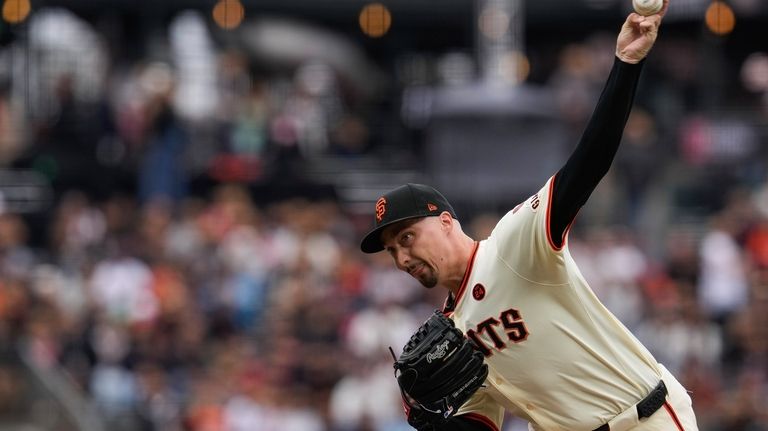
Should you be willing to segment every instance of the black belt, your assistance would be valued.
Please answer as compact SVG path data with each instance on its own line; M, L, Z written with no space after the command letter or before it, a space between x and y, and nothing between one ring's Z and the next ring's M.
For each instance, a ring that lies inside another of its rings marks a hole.
M649 417L654 413L661 408L665 401L666 396L668 392L666 387L663 381L660 381L658 385L643 399L636 406L638 417L641 419ZM610 426L606 423L594 430L595 431L610 431Z

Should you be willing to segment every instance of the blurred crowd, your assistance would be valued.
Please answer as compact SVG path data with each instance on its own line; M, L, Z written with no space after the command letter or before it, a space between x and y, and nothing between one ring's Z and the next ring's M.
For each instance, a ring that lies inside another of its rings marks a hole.
M215 53L216 117L202 120L177 102L178 82L168 65L150 61L111 69L100 97L88 100L74 70L49 80L52 111L25 116L13 102L13 90L6 86L0 94L0 166L35 169L50 178L56 195L42 220L4 206L0 212L0 346L17 346L38 368L61 368L96 405L110 431L148 431L394 431L407 429L387 347L399 351L415 328L445 299L442 289L427 290L392 265L388 255L361 255L357 242L371 220L345 208L334 196L302 194L303 160L321 155L356 156L386 147L386 139L376 134L376 119L326 66L310 62L294 69L291 76L255 74L245 52L231 49ZM733 92L722 90L714 102L738 102L739 109L715 113L700 108L695 53L689 40L672 38L658 47L649 63L615 166L583 211L569 240L572 253L599 297L690 390L702 431L768 430L768 179L765 174L768 113L763 87L750 91L750 68ZM561 121L578 137L613 60L612 38L597 37L558 48L554 68L544 81L557 95ZM474 238L483 239L501 214L480 212L466 216ZM18 389L0 368L0 412L10 405ZM214 184L202 193L193 185L202 176ZM506 431L526 429L519 421L509 420ZM760 72L768 60L760 56L751 67Z

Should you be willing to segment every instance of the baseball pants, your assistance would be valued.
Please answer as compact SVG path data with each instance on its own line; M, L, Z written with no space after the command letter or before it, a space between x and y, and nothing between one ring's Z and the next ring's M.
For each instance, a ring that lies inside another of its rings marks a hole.
M685 389L679 382L663 365L659 364L662 372L662 378L668 390L665 402L659 409L650 416L641 420L638 416L636 405L632 406L612 419L608 423L610 431L698 431L695 415L692 406L691 398ZM529 423L528 430L533 431L533 427Z

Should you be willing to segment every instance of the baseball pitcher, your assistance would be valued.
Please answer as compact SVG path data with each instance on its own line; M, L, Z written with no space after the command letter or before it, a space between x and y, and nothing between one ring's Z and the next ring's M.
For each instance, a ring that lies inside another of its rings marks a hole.
M665 0L661 12L648 16L629 14L617 39L615 62L593 114L578 145L563 167L529 198L505 214L487 239L477 242L464 233L449 202L435 188L411 183L386 193L375 204L375 227L361 242L363 253L388 252L399 269L407 272L428 288L440 285L449 291L443 310L432 315L413 336L394 365L409 423L419 430L500 430L505 411L528 421L532 430L561 431L697 431L691 399L683 387L598 299L580 273L568 250L568 230L575 216L609 168L619 144L645 58L656 40L659 26L669 4Z

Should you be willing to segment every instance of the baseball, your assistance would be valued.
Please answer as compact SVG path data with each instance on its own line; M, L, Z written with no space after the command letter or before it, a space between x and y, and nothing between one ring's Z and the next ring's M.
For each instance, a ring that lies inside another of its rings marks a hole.
M641 15L646 16L652 15L658 13L662 8L663 4L663 0L633 0L633 5L634 9L637 13Z

